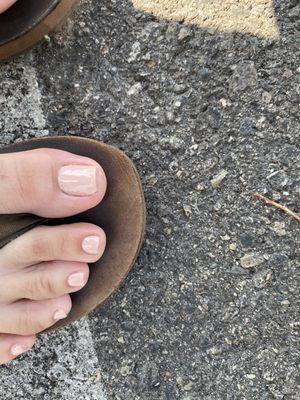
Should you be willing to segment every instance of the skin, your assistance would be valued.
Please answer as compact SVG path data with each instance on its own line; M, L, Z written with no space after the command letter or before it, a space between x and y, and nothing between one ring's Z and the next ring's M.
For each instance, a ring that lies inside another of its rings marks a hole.
M101 228L92 224L78 223L52 227L40 226L26 233L0 249L0 364L6 363L33 347L36 334L51 326L56 322L54 317L57 313L61 319L67 316L72 306L69 294L78 291L86 284L89 274L88 264L97 261L103 254L106 242L105 234ZM74 215L93 207L100 203L106 191L106 177L101 167L93 160L62 151L50 149L39 149L25 152L0 155L0 214L21 213L31 213L50 218ZM71 166L90 166L95 172L95 191L87 195L69 194L62 190L58 179L62 167ZM86 251L83 245L85 238L97 239L98 245L95 252ZM82 278L79 285L71 285L69 280L75 273Z
M105 233L97 226L85 223L78 223L62 226L52 227L40 226L16 239L0 250L0 365L8 362L32 348L35 342L35 335L51 326L59 319L66 318L72 307L70 294L79 290L87 283L89 275L88 263L96 262L103 254L106 243ZM97 205L102 199L106 190L106 178L101 166L92 160L63 151L48 149L40 149L31 151L0 156L0 214L31 213L48 218L65 217L78 214ZM97 188L88 194L68 193L61 186L59 179L61 169L70 166L75 169L79 166L92 167L95 176L94 183ZM14 4L16 0L0 0L0 15ZM97 248L91 252L91 244L97 242Z
M17 0L0 0L0 13L4 12L5 11L14 4Z

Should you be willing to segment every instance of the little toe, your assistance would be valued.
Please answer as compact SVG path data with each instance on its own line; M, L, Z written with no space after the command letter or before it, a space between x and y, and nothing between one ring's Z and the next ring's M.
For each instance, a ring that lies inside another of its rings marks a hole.
M26 352L32 348L35 342L35 335L27 336L22 336L7 334L0 334L0 365L7 363L12 360Z

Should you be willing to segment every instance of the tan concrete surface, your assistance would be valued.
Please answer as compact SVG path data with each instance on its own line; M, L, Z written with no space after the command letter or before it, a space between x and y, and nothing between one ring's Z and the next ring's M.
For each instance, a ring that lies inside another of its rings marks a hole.
M278 28L272 0L175 0L132 0L134 5L138 9L151 13L161 18L174 20L189 24L194 24L207 30L229 32L238 32L245 33L267 38L277 38L279 35L279 28Z

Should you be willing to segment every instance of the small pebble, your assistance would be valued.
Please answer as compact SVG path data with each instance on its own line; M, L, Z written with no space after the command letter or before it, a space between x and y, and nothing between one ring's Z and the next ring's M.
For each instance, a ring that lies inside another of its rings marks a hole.
M257 254L245 254L240 260L241 266L246 269L256 267L264 263L264 261L265 261L263 257Z
M263 374L263 378L268 381L272 381L276 378L270 373L272 372L268 371Z
M284 306L289 306L290 305L290 301L288 300L283 300L282 302L281 300L281 305Z
M271 229L276 233L278 234L276 235L283 237L281 236L286 236L285 223L283 222L276 221Z
M172 229L170 228L166 228L165 227L164 232L167 236L170 236L172 232Z
M270 281L272 280L273 276L273 272L270 270L261 270L254 274L253 279L254 285L257 289L261 289L267 286Z
M152 175L146 177L145 182L148 187L154 187L158 180L155 175L152 174Z
M253 380L254 378L255 380L256 376L255 374L246 374L245 376L249 379Z
M198 185L197 183L196 190L200 192L205 190L205 187L201 184L199 183Z
M262 94L262 98L263 102L267 103L268 104L270 103L272 99L272 95L268 92L264 91Z
M193 386L194 388L194 383L190 381L191 382L188 382L184 387L183 385L183 389L184 391L188 391L192 390Z
M278 189L278 190L284 187L288 184L289 179L285 171L281 170L278 170L274 172L267 176L267 179L273 188Z
M178 41L182 41L187 38L191 36L191 31L186 28L181 28L178 35Z
M140 82L136 82L138 83L133 84L129 89L127 92L128 96L132 96L138 94L142 89L142 84Z
M207 353L211 355L220 355L222 353L222 349L220 347L214 346L207 350Z
M230 236L226 234L227 235L221 236L220 237L223 242L224 241L229 241L230 240Z
M222 182L228 174L228 171L224 170L222 170L211 180L211 184L213 188L218 188Z
M192 210L190 206L188 205L183 205L183 209L186 216L188 217L192 214Z

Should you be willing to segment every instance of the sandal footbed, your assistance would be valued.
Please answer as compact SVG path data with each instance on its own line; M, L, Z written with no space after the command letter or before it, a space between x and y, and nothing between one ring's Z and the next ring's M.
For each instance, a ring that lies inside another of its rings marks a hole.
M144 197L139 177L133 163L123 152L116 148L91 139L64 136L35 139L17 143L0 149L0 153L9 153L41 148L55 148L91 158L98 162L104 170L107 178L108 185L106 194L102 202L92 209L72 217L59 219L47 220L32 215L0 215L0 244L5 244L5 236L9 235L10 240L41 223L54 225L78 222L86 222L98 225L105 231L107 238L107 246L103 256L98 262L90 265L90 278L86 286L80 291L71 295L73 306L71 311L67 318L58 322L50 330L66 325L80 318L90 312L104 302L115 290L125 278L133 265L139 252L144 234L146 219L146 213Z

